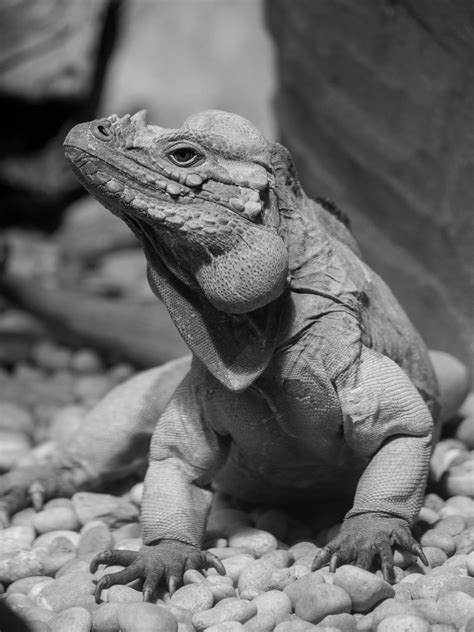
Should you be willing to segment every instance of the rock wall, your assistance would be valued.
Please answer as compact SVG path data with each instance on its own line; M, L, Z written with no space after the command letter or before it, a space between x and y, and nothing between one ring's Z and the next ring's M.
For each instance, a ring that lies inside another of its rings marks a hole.
M277 47L279 83L276 105L281 138L292 151L307 193L331 198L349 213L357 237L371 266L386 279L431 347L452 352L471 365L474 353L473 318L474 244L474 33L474 5L467 0L394 0L385 2L336 0L266 0L266 19Z

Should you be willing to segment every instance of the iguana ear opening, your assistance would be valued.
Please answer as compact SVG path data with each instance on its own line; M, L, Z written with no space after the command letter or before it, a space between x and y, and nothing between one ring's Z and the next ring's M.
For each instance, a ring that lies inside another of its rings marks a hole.
M173 321L187 345L214 377L230 390L236 392L245 390L260 376L270 362L278 339L281 310L278 299L263 308L241 315L229 314L217 309L202 293L190 288L173 274L150 245L144 243L145 253L149 264L148 271L149 282L154 292L165 304Z

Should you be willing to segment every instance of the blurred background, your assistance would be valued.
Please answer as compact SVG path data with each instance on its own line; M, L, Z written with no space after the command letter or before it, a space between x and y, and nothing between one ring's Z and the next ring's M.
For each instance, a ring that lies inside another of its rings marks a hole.
M151 123L175 128L191 113L208 108L229 110L247 117L272 140L281 140L293 154L306 193L329 198L347 212L368 263L387 280L430 347L449 351L472 367L473 352L474 122L473 52L474 48L474 5L465 0L172 0L4 0L0 6L0 213L5 259L0 310L0 358L6 367L31 360L45 334L68 344L96 346L142 367L185 352L165 312L160 310L146 283L143 256L129 230L85 195L63 161L62 142L68 130L77 122L114 112L122 114L147 107ZM137 303L154 320L150 330L145 316L137 328ZM15 311L19 305L34 317Z

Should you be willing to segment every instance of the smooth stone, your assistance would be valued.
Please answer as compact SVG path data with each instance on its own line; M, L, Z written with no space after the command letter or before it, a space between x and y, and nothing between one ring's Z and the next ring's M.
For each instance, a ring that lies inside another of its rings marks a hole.
M289 568L279 569L272 572L268 586L269 589L283 590L288 586L300 578L310 574L311 572L307 567L297 564L295 564Z
M319 585L325 584L325 582L322 575L316 572L313 572L301 577L284 588L283 592L289 597L293 608L295 607L297 601L303 593L309 595L313 593Z
M349 596L352 602L352 607L355 612L366 613L370 610L377 604L385 599L393 597L395 593L393 587L384 580L370 572L351 565L343 565L336 570L333 580L333 585L342 588Z
M438 605L441 611L445 613L449 619L450 623L452 623L458 628L465 624L470 618L474 617L474 598L463 592L458 592L454 591L445 594L440 597L438 601Z
M33 517L33 526L39 535L58 530L62 530L77 531L81 526L77 515L73 508L67 507L51 507L51 508L40 511Z
M422 599L424 598L437 599L440 589L445 585L447 581L453 578L457 578L457 574L455 570L451 569L445 569L442 566L439 571L430 573L427 575L422 577L412 584L412 595L413 599Z
M93 576L87 572L76 572L67 574L57 578L52 582L47 584L38 596L37 603L55 612L59 612L73 606L86 607L86 608L95 602L93 595L95 589L95 585L92 580Z
M311 554L314 556L321 549L312 542L303 541L295 544L291 546L287 551L293 555L296 562L301 558Z
M92 521L85 524L81 530L77 549L78 555L97 552L113 548L114 544L114 540L111 532L108 526L103 521Z
M27 577L17 580L9 585L6 591L6 595L17 593L22 593L26 595L28 594L32 587L44 582L51 581L51 578L44 576L33 576Z
M437 547L423 547L423 551L428 561L428 566L432 568L438 567L444 564L448 559L446 553Z
M448 557L454 554L456 550L456 545L452 536L442 531L437 530L433 528L425 532L421 538L420 543L422 547L435 547L440 549L445 552Z
M143 601L143 596L142 592L125 585L121 585L114 585L102 592L102 598L109 603L134 603Z
M462 516L458 514L454 514L443 518L434 526L434 530L446 533L451 536L456 536L463 532L466 527L466 521Z
M255 561L253 557L249 555L245 554L238 554L222 560L222 563L226 571L226 575L230 576L235 584L237 583L241 574L246 567L251 563Z
M25 408L14 402L0 401L0 431L15 431L29 435L33 434L35 426L35 421L31 413Z
M381 621L376 628L377 632L431 632L432 629L429 623L425 620L415 615L406 615L401 614L390 616Z
M356 620L352 614L346 613L342 613L338 614L334 614L326 616L318 625L326 629L329 628L333 628L341 631L342 632L356 632Z
M389 598L378 605L372 612L367 615L369 624L369 630L376 630L381 621L390 616L407 615L419 616L419 613L415 605L411 602L407 602L399 600L393 598ZM360 628L360 624L358 624L358 631Z
M249 563L242 571L239 577L237 587L241 593L247 590L263 591L267 590L272 574L274 571L274 566L267 562L259 559Z
M307 621L317 624L325 617L330 614L350 613L352 604L349 596L346 591L339 587L323 583L315 585L312 589L303 591L297 599L294 607L296 615Z
M5 548L6 543L15 543L22 548L30 547L33 543L36 536L34 528L28 525L18 525L14 526L10 526L0 530L0 555L5 552Z
M225 621L227 622L222 622L212 626L206 629L206 632L244 632L245 628L243 624L239 622L233 621Z
M448 577L440 588L438 592L437 598L439 599L442 595L455 591L463 592L467 594L472 597L474 597L474 578L465 576L461 576L457 577Z
M257 557L260 557L266 553L277 549L278 543L276 538L270 532L240 525L230 531L228 538L229 546L235 547L244 546L249 548L255 551Z
M246 632L272 632L275 627L275 619L273 615L267 614L262 615L258 614L246 622L243 627Z
M213 625L227 621L235 621L243 623L257 614L257 607L253 602L246 600L234 599L228 600L223 600L214 608L197 613L192 618L192 623L198 632L202 632Z
M68 539L74 549L76 548L79 542L80 536L76 531L66 530L61 529L47 532L37 537L33 543L33 548L40 547L48 547L52 545L54 541L58 538Z
M274 632L311 632L314 630L322 630L321 628L313 624L303 620L293 614L290 620L280 623L274 628Z
M84 608L80 607L72 607L64 610L51 619L48 623L51 628L52 632L90 632L92 620L90 612Z
M257 615L270 615L274 617L276 624L286 619L292 611L292 606L290 598L283 591L270 590L256 597L253 601L257 608Z
M194 614L212 608L214 601L214 596L211 587L205 583L193 583L180 587L172 596L169 602L170 604L180 606L188 610Z
M45 564L43 556L44 549L33 549L31 550L21 550L13 554L13 556L8 558L0 559L0 582L8 584L17 580L35 575L41 575L45 574Z
M111 528L117 528L128 522L133 522L138 520L139 510L135 505L121 498L107 494L101 494L89 492L79 492L73 495L72 500L77 515L82 525L84 525L92 520L100 520L104 522Z

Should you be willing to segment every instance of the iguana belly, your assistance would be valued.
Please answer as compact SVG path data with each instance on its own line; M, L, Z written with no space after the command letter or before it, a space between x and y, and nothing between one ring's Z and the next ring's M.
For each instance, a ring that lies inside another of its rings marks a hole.
M242 393L231 393L208 375L203 391L202 407L205 420L215 431L232 437L229 459L216 478L216 484L220 489L241 499L259 503L283 503L298 502L307 498L322 498L353 493L359 477L367 462L356 456L344 440L342 429L342 415L337 397L326 375L300 358L295 361L288 357L281 357L278 367L273 366L249 389Z

